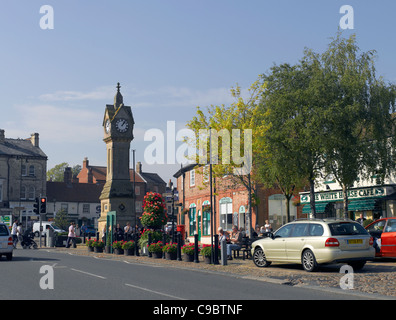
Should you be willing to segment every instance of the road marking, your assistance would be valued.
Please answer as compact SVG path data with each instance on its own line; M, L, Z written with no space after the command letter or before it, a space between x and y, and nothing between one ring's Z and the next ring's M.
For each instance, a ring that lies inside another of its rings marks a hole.
M95 277L103 279L107 279L105 277L98 275L83 271L71 268L72 271L80 272L81 273Z
M145 291L156 294L172 298L172 299L183 300L187 300L183 298L182 298L167 294L156 291L141 287L133 285L126 283L125 284L125 285L131 287Z

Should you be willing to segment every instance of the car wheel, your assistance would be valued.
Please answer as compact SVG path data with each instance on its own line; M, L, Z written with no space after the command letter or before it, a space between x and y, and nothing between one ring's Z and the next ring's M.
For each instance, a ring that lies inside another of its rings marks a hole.
M253 259L254 264L258 267L267 267L272 263L268 261L267 262L265 254L262 248L261 247L257 247L254 252Z
M310 272L316 271L318 267L318 265L316 261L316 259L312 251L308 249L304 251L302 255L302 265L305 271Z

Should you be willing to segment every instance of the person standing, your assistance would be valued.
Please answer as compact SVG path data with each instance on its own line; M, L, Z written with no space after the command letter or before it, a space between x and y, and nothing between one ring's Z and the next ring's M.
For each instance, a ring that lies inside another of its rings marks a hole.
M76 247L75 236L76 236L75 233L74 222L71 222L70 226L69 227L69 231L67 240L66 244L66 248L69 248L70 246L70 241L74 242L73 243L73 247L75 248Z
M15 220L12 226L11 233L13 241L13 245L15 249L16 247L16 245L18 241L17 231L18 225L18 220Z

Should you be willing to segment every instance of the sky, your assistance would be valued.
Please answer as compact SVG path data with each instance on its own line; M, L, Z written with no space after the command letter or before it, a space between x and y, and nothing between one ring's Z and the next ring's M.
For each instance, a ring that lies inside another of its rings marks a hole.
M376 73L387 81L396 82L396 26L394 19L396 4L394 0L369 1L331 0L134 0L1 0L0 21L0 129L4 129L6 138L27 138L36 131L40 136L40 147L48 156L47 170L64 161L71 166L80 164L86 156L92 165L106 166L106 146L103 141L104 131L102 124L106 104L113 104L117 82L120 82L125 105L131 106L135 122L132 149L136 150L136 161L143 162L143 171L156 172L167 182L180 167L179 161L170 161L167 153L176 152L170 146L180 147L183 142L166 139L184 128L187 122L195 115L197 106L204 108L211 105L231 104L233 100L229 90L239 84L244 93L260 74L267 72L275 64L299 62L306 47L318 52L323 52L337 32L346 12L339 9L346 4L353 8L353 29L342 30L345 37L355 34L362 51L377 50ZM165 146L163 160L153 164L147 152L154 142L144 137L153 129L163 134ZM39 9L48 4L53 9L53 15L48 11Z

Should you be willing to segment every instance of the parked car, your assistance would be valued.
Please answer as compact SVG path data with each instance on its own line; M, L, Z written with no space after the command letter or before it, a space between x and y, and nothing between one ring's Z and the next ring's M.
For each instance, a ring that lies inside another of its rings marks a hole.
M366 226L366 229L374 239L374 246L376 250L375 257L389 257L396 258L396 217L391 218L385 218L377 220Z
M8 261L12 260L14 246L13 245L13 240L7 225L2 223L0 223L0 259L2 255L5 255Z
M268 267L272 262L293 263L300 263L306 271L311 272L316 270L320 264L337 263L347 263L357 270L363 268L367 260L373 260L375 253L373 246L373 239L367 231L359 224L350 220L328 220L314 219L312 220L298 220L284 225L268 237L253 242L251 251L254 263L259 267Z

